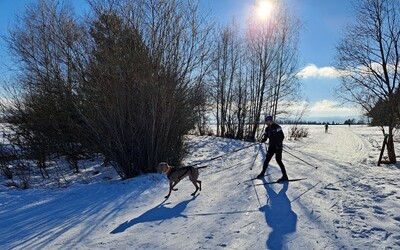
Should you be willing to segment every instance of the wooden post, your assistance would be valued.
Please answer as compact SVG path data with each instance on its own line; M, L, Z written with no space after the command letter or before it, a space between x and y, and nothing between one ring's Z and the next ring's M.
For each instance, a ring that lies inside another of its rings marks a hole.
M382 158L385 147L387 143L387 140L388 136L386 133L385 135L381 151L378 162L377 166L381 166L380 165Z

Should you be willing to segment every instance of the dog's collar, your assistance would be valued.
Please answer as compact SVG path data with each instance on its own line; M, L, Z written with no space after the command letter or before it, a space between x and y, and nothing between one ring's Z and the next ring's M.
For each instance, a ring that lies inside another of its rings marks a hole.
M163 172L168 175L171 171L172 168L170 168L172 167L167 164L167 168L168 167L166 171Z

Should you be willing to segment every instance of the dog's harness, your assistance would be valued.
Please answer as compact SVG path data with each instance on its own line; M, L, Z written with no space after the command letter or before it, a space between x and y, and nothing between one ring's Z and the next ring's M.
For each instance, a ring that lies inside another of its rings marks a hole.
M176 169L175 167L171 167L168 165L169 168L168 169L165 173L166 173L168 178L170 177L170 176ZM190 171L192 171L191 167L185 167L187 168L185 172L180 176L177 178L180 180Z

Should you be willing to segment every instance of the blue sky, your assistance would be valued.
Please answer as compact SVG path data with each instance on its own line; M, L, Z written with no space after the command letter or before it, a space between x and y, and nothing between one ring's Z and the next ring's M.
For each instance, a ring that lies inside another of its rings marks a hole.
M309 102L310 111L307 113L311 117L321 117L344 116L359 118L359 109L354 107L344 106L337 106L340 102L334 94L334 90L339 84L339 80L332 67L334 62L335 46L339 40L342 29L351 19L351 1L347 0L285 0L288 4L301 20L304 24L300 32L300 67L302 76L301 79L305 99ZM235 18L238 23L245 22L250 12L251 5L257 0L200 0L201 6L205 12L211 9L219 22L227 22ZM33 0L0 0L0 35L6 35L8 29L15 21L15 14L21 13L25 5ZM2 39L0 42L0 80L8 78L12 64L6 50L6 47ZM80 10L84 4L85 0L71 0L77 10Z
M358 119L360 115L360 110L356 107L340 105L341 101L335 96L334 91L340 84L337 72L331 67L334 65L335 47L339 40L344 27L352 20L351 13L352 6L350 0L286 0L287 4L303 23L303 26L300 32L300 42L299 46L300 58L301 79L304 97L309 103L309 109L308 116L313 117L329 117L344 116ZM250 13L250 6L256 1L252 0L202 0L203 7L208 8L212 8L220 22L229 22L234 16L236 22L244 23Z

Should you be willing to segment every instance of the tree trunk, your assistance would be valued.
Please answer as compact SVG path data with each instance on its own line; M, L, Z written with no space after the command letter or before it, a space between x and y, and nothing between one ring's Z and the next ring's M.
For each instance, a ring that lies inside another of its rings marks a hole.
M389 127L389 135L387 143L387 150L389 159L389 163L391 164L395 164L397 162L396 160L396 156L394 144L393 135L393 127Z

